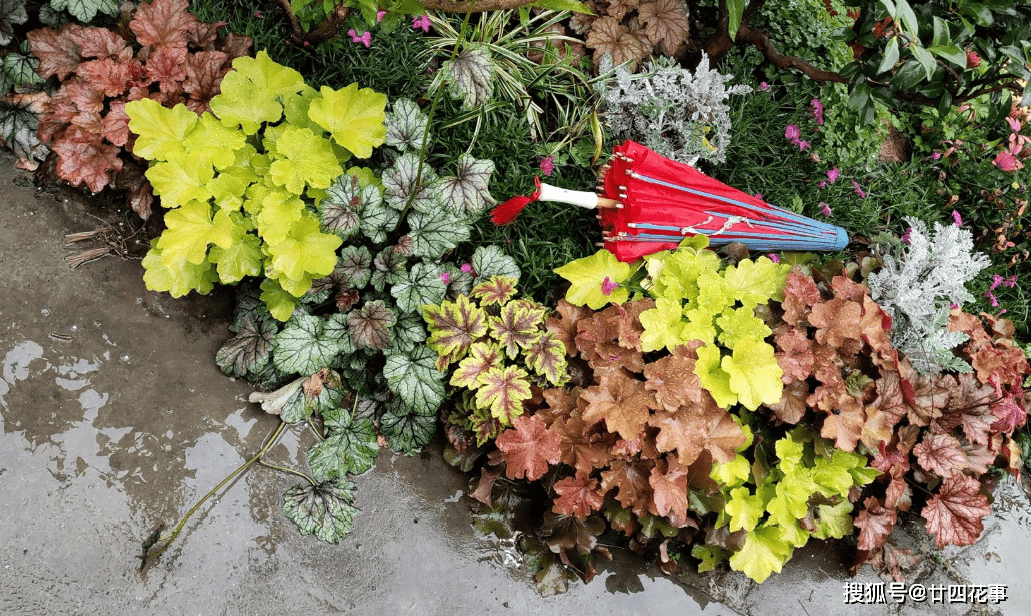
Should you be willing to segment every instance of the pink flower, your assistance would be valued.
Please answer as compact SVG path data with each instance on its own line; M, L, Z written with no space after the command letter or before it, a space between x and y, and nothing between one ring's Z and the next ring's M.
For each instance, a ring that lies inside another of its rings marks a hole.
M467 274L472 272L472 268L471 264L467 263L466 263L460 266L460 268L462 272L467 273Z
M953 210L952 215L956 226L961 227L963 223L960 215L957 210Z
M308 47L310 46L310 42L308 41L303 41L303 45L304 47Z
M443 282L446 285L450 283L450 273L446 271L440 273L440 278Z
M902 242L908 245L911 243L910 236L912 229L911 227L907 227L906 231L902 237L901 238L901 242Z
M381 22L387 11L383 10L377 12L376 17L377 23Z
M412 26L413 29L421 29L427 34L431 25L428 15L424 15L418 16L413 17Z
M350 29L347 33L351 36L352 42L357 43L363 43L368 49L371 45L371 33L368 31L359 36L354 29Z
M821 213L825 216L832 216L832 211L828 204L824 202L820 202L819 205L821 209Z
M933 152L935 153L932 153L931 157L933 160L937 160L941 158L941 153L937 152Z
M991 307L998 307L999 303L992 291L986 291L985 297L989 298L991 303Z
M997 155L992 163L1002 170L1008 172L1013 172L1023 168L1023 163L1018 160L1015 156L1008 151L1002 150Z
M1004 279L1000 275L994 274L993 281L990 287L989 291L993 291L1001 284L1002 284Z
M770 90L770 85L766 82L764 81L759 84L759 87L760 91L766 92Z
M800 137L800 131L798 126L793 124L788 124L785 129L785 137L790 140L794 144Z
M754 194L754 196L755 198L761 200L763 199L763 197L761 193L758 192Z
M1017 275L1015 274L1004 280L1003 284L1012 289L1015 285L1017 280Z
M950 303L950 309L959 309L960 307L960 305L956 303Z
M805 140L797 140L793 142L793 143L799 147L800 151L802 151L809 148L810 144Z
M811 102L813 106L813 113L816 121L818 125L824 125L823 111L824 113L824 107L818 99L814 98Z
M966 50L967 64L966 68L975 68L979 67L981 63L981 59L975 51L971 50Z
M833 184L837 180L840 175L840 173L837 167L835 167L827 171L827 176L830 183Z
M255 11L254 13L254 17L256 18L260 18L262 17L262 13L259 11Z
M769 253L768 256L772 262L779 264L781 260L779 256L773 253Z
M862 198L866 198L867 194L862 190L860 186L857 181L852 180L852 184L854 188L854 192Z
M824 180L821 180L818 184L818 188L824 188L827 184L828 183Z
M607 296L611 295L612 292L619 287L620 284L613 282L607 275L601 285L601 288L603 295Z
M1012 131L1016 132L1020 131L1022 127L1021 123L1012 117L1007 117L1006 119Z
M554 155L550 155L542 158L540 163L540 167L545 176L550 177L554 169Z

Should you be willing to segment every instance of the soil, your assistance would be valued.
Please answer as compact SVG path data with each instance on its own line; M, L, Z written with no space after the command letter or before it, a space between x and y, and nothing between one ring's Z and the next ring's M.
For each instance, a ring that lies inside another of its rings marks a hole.
M255 452L277 422L246 401L252 387L224 376L213 363L214 353L227 337L233 296L227 291L178 299L145 290L138 256L147 243L144 232L131 237L134 221L73 191L41 191L7 159L0 159L0 530L4 583L0 588L1 614L462 614L740 614L752 616L839 614L1026 614L1031 601L1031 588L1021 582L1031 560L1031 506L1021 485L1007 478L996 492L995 511L977 545L935 553L917 519L902 527L900 541L924 555L908 582L930 585L1005 585L1008 598L999 604L932 602L933 591L923 603L845 604L844 584L882 582L868 567L854 580L847 575L854 549L846 543L813 541L762 586L735 572L687 573L671 578L619 549L591 584L572 583L567 594L545 598L536 594L511 545L474 532L465 476L443 462L439 444L412 459L383 452L372 470L358 478L356 530L339 546L302 536L281 514L281 493L295 481L269 468L254 468L200 511L167 553L141 573L139 555L143 541L160 525L171 525L202 495ZM108 225L120 252L70 270L65 258L103 244L87 241L65 245L65 234L91 231ZM271 453L278 463L303 464L304 442L290 432Z

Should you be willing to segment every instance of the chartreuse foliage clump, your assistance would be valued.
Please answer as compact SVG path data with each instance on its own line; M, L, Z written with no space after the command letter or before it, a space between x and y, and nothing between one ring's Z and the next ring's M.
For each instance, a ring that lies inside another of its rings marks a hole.
M703 386L723 408L740 404L750 410L779 401L782 392L781 371L775 360L773 347L764 340L772 331L754 312L756 307L784 297L782 291L789 267L776 264L766 257L743 259L735 265L726 266L716 254L706 249L707 240L703 235L684 242L676 251L664 251L645 257L644 276L630 277L636 271L604 250L561 267L555 271L572 283L566 297L567 301L597 309L609 302L618 303L627 300L632 282L641 285L655 301L655 307L641 313L640 317L644 330L641 339L642 351L672 350L693 340L705 343L696 350L700 359L694 370Z
M255 58L237 58L221 83L221 93L210 100L212 112L198 116L181 104L169 109L148 98L126 104L130 130L138 135L133 152L152 162L146 175L169 212L164 216L167 228L143 260L148 288L182 296L192 290L207 294L216 282L232 285L249 276L264 276L262 297L272 315L282 322L289 318L314 279L333 274L342 240L339 233L323 230L325 216L337 202L343 165L350 157L367 158L385 140L385 96L353 84L338 91L324 86L320 92L306 86L299 72L276 64L263 51Z
M833 443L798 426L777 440L754 439L750 447L728 462L713 464L710 477L718 482L725 505L716 518L714 536L737 533L735 550L715 544L697 544L691 552L703 561L700 570L709 570L721 559L729 559L730 567L761 583L790 559L795 548L803 547L811 536L819 539L840 538L853 533L852 503L849 499L850 490L869 484L880 475L880 471L870 468L864 455L834 449Z
M493 246L479 246L466 264L448 260L454 248L468 238L469 218L493 202L487 187L493 164L466 156L459 157L456 176L442 176L426 165L419 175L416 149L428 121L413 101L397 100L383 122L383 105L366 89L308 91L291 74L267 64L257 74L249 64L244 79L263 92L246 99L249 105L263 104L286 118L247 112L238 99L213 100L213 109L233 117L231 129L216 129L236 161L242 149L252 162L248 167L237 165L251 182L228 214L217 199L212 221L221 216L250 227L242 233L257 245L255 267L266 279L241 286L233 329L238 334L220 349L215 359L226 374L245 378L272 392L253 394L252 399L287 423L305 422L315 430L319 442L308 450L309 485L290 489L283 512L305 533L336 543L351 529L350 476L370 469L383 441L393 451L416 455L436 434L438 411L446 395L445 377L437 368L438 354L428 346L422 315L424 307L466 296L472 287L488 289L495 275L519 277L515 261ZM352 168L341 174L347 154L366 156L384 141L391 164L379 174L368 168ZM203 266L218 274L225 248L212 245L205 256L205 237L193 246ZM153 261L161 261L176 244L159 241ZM521 329L498 334L521 350ZM282 256L283 243L293 252ZM233 151L236 140L245 144Z
M523 402L532 397L531 385L541 387L559 387L568 380L565 349L554 334L545 330L546 307L529 299L515 298L518 279L495 275L473 288L468 295L460 295L455 300L422 307L429 330L428 346L439 354L437 367L450 373L449 384L463 391L447 422L474 433L478 446L497 437L502 430L513 425L513 419L523 414Z

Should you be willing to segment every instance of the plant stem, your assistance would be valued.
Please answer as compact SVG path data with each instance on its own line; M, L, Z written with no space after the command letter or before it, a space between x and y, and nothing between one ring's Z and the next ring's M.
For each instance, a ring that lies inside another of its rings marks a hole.
M423 166L428 148L430 131L433 121L435 110L445 86L442 82L434 96L427 117L427 122L424 131L415 181L413 185L413 190L398 218L398 226L404 220L416 195L420 192ZM449 62L453 62L458 54L459 47L464 44L466 31L476 0L473 0L470 4L459 32Z
M263 466L301 477L305 479L310 484L314 486L316 483L313 479L303 472L284 466L273 464L262 459L258 459L258 463Z
M257 454L235 470L207 493L188 511L168 535L162 537L157 541L164 544L153 553L149 553L144 556L144 566L147 558L156 558L162 554L176 538L192 515L212 496L225 486L231 482L261 458L276 442L288 424L280 422L279 426L271 434Z

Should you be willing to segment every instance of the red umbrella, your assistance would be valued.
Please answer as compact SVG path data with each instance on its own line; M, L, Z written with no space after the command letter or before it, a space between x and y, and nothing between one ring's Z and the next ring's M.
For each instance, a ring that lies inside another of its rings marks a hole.
M754 250L842 250L848 243L848 235L842 228L814 220L772 205L711 178L688 165L672 161L633 141L627 141L615 148L613 159L606 165L596 193L560 189L537 181L538 189L531 197L515 197L496 207L491 216L496 224L509 224L528 203L538 200L570 203L591 209L598 208L605 248L627 263L660 250L673 249L686 237L702 234L707 235L711 246L739 242Z

